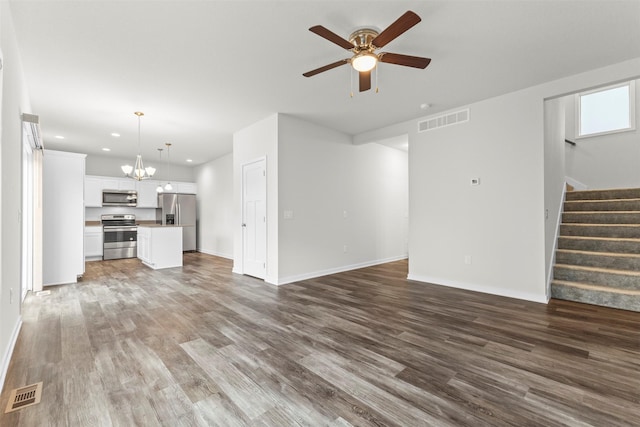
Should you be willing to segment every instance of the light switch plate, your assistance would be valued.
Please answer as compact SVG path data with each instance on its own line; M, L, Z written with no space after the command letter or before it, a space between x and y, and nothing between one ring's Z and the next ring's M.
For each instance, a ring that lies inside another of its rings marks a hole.
M293 210L284 210L284 219L292 219L294 218L294 214Z

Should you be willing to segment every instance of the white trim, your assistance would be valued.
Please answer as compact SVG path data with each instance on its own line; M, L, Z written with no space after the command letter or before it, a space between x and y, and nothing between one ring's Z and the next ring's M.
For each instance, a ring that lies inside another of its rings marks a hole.
M201 248L196 248L197 252L219 257L231 260L233 260L233 254L222 253L214 251L205 250Z
M244 275L244 264L244 234L245 230L242 226L245 220L244 215L244 184L244 167L253 164L263 162L264 166L264 170L265 182L264 186L265 194L265 262L264 272L265 278L258 278L264 280L268 277L269 241L269 216L268 193L267 156L265 155L245 162L240 164L240 198L241 204L240 209L241 245L240 258L237 269L235 259L234 260L234 266L232 272Z
M410 273L406 279L419 282L425 282L425 284L430 284L473 291L523 300L540 303L547 304L548 301L545 295L541 295L537 293L521 292L503 288L490 287L476 284L453 281L434 277L413 275Z
M4 383L15 345L21 329L22 323L22 318L23 317L19 316L10 339L9 344L3 357L0 374L0 391L3 391Z
M554 244L552 250L551 257L549 261L549 271L547 276L546 289L546 294L547 302L551 297L551 288L550 288L553 275L553 271L555 263L558 244L559 233L560 231L560 226L562 222L562 213L563 215L564 202L566 198L566 182L565 182L562 189L561 200L558 212L555 231L554 236Z
M570 177L565 176L565 183L570 185L575 188L573 189L580 190L587 190L588 186L585 184L574 179Z
M636 127L635 118L635 109L636 105L635 98L635 80L633 80L624 82L599 88L581 92L575 95L575 140L589 138L624 132L635 131ZM582 134L581 121L581 97L592 94L619 88L627 86L629 93L629 127L594 133Z
M405 253L404 255L369 261L338 267L328 269L314 272L306 273L280 278L270 278L264 279L267 283L278 286L296 282L339 273L377 265L401 260L409 258Z

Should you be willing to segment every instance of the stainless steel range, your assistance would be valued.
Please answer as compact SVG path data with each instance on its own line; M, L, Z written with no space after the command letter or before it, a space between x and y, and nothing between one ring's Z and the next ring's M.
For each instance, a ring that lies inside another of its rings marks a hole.
M112 214L110 215L102 215L101 220L103 227L103 259L108 260L126 258L133 258L137 256L137 229L135 219L135 215L127 214Z

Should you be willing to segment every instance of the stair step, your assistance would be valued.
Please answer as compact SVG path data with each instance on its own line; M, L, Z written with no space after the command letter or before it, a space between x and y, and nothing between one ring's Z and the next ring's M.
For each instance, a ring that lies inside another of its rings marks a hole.
M566 224L564 223L560 225L560 236L575 236L598 237L623 238L640 238L640 224L584 224L576 223Z
M564 212L585 211L640 211L640 199L607 199L605 200L583 200L565 201L564 206Z
M575 191L567 192L565 197L567 201L580 200L593 200L616 199L636 199L640 198L640 188L626 188L622 189L593 190Z
M624 238L592 237L578 236L560 236L558 240L558 249L579 250L597 252L621 253L640 254L640 239Z
M599 252L575 250L558 249L556 253L556 263L560 264L569 265L585 266L619 270L633 270L640 271L640 254L625 254L606 252Z
M625 212L615 211L575 211L571 212L564 212L562 215L562 222L565 223L602 224L640 224L640 211Z
M563 264L556 264L554 267L554 280L576 282L612 288L635 290L640 290L640 271L621 270L595 267L580 266Z
M551 297L553 298L579 302L633 311L640 312L640 290L633 290L609 288L590 284L559 280L554 280L551 284Z

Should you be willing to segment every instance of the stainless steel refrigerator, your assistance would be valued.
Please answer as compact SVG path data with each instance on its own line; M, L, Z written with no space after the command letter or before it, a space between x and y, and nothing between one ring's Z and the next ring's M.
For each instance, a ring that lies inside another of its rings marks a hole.
M196 196L192 194L161 193L158 196L157 220L162 222L163 225L169 225L174 224L183 226L183 251L192 251L196 250Z

